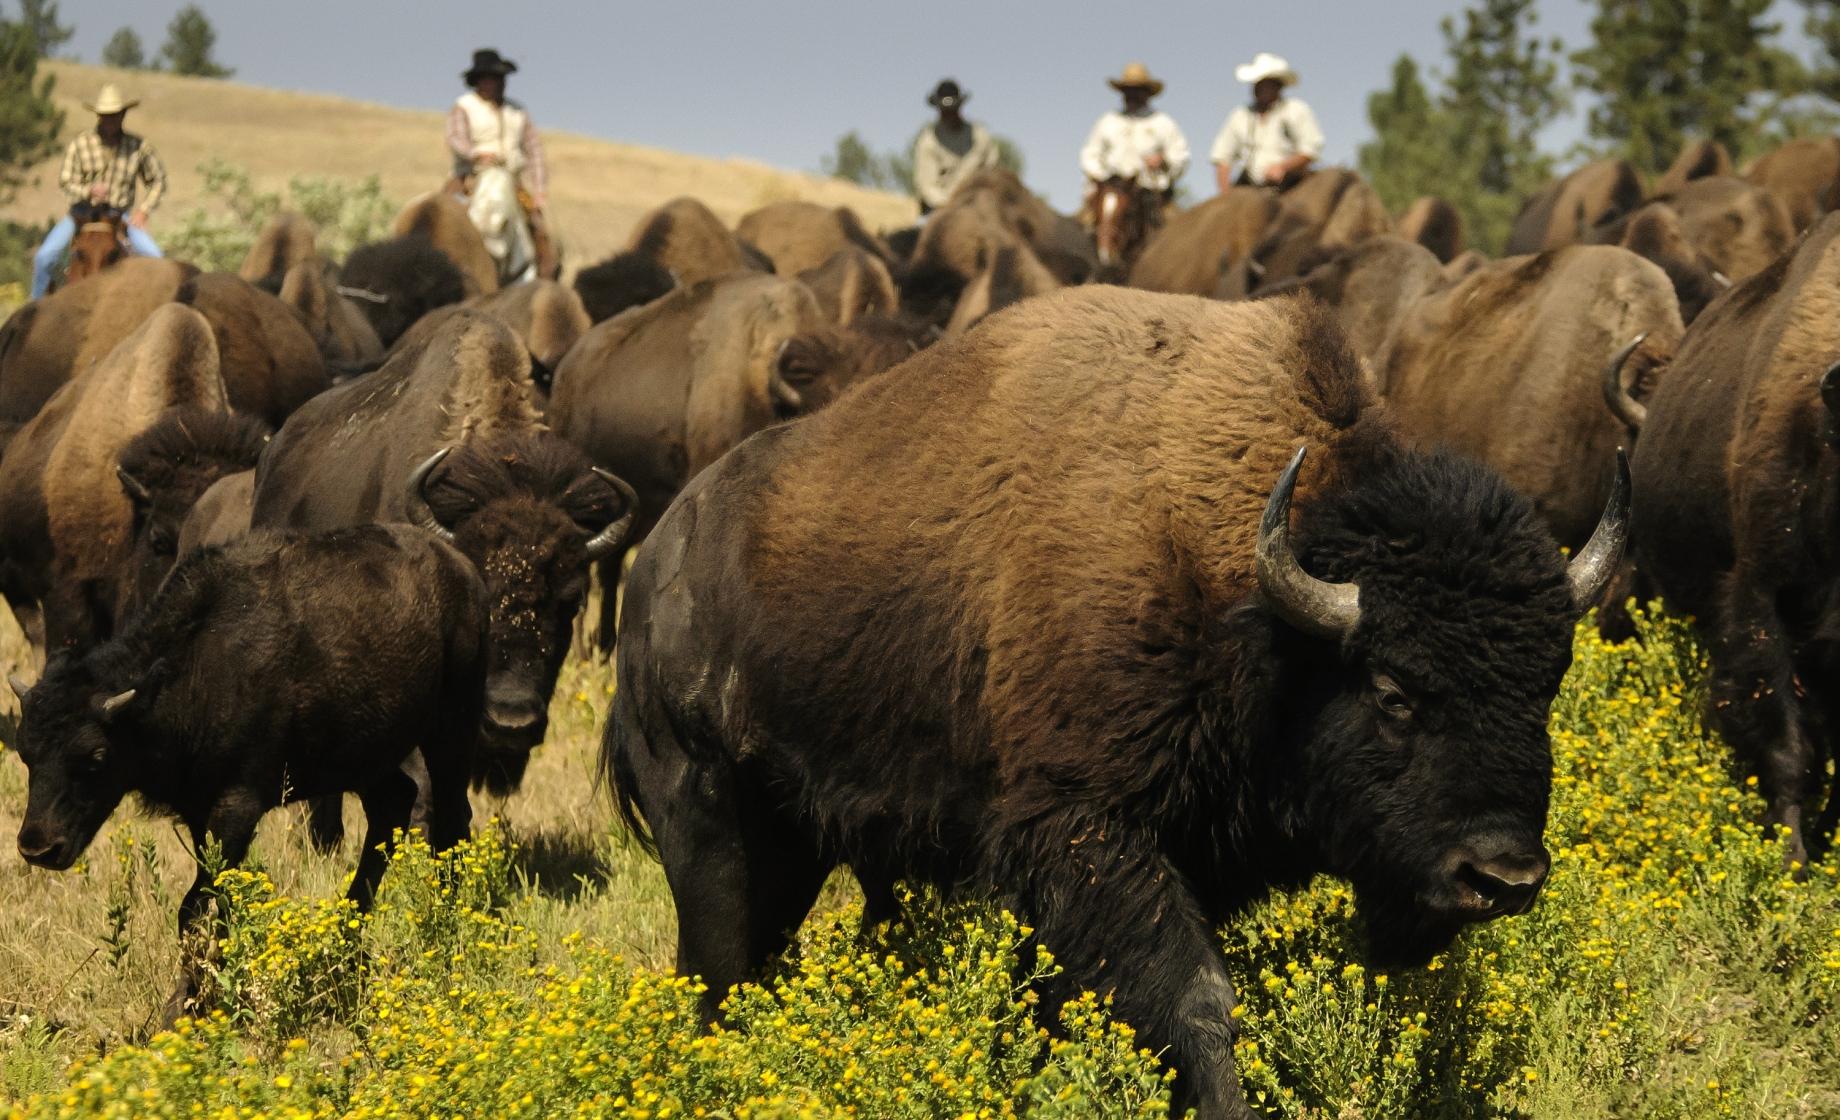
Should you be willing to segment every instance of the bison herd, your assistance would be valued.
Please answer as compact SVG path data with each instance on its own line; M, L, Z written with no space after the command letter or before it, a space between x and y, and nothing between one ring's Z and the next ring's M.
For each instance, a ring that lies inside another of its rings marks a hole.
M856 874L872 921L892 915L899 880L988 894L1023 912L1066 968L1056 985L1100 990L1180 1072L1179 1096L1207 1117L1247 1115L1232 1063L1232 994L1213 930L1252 900L1327 872L1353 884L1376 961L1423 962L1468 924L1527 909L1547 876L1548 718L1583 611L1619 630L1628 595L1657 595L1696 618L1713 651L1712 717L1759 784L1794 863L1821 855L1840 821L1827 767L1840 748L1840 522L1840 146L1799 140L1738 176L1717 145L1694 144L1652 190L1624 163L1590 164L1529 199L1502 260L1465 250L1457 212L1426 198L1395 219L1356 174L1325 169L1284 194L1239 187L1168 219L1124 275L1101 277L1090 236L1002 171L978 175L920 229L872 234L848 210L776 202L728 226L693 198L669 202L639 223L625 251L575 276L499 289L464 215L439 195L412 203L388 238L327 262L301 218L272 221L238 275L131 259L22 308L0 328L0 592L47 659L36 684L14 677L29 794L17 847L31 864L68 868L130 791L240 860L262 814L289 800L312 801L315 840L337 843L341 794L359 795L368 832L351 896L367 905L395 830L418 824L442 847L469 831L468 786L510 795L546 735L549 700L595 577L603 590L593 641L616 656L617 690L600 757L622 820L660 855L678 910L678 967L710 982L703 1013L783 950L834 867ZM182 930L204 918L203 873L180 907Z

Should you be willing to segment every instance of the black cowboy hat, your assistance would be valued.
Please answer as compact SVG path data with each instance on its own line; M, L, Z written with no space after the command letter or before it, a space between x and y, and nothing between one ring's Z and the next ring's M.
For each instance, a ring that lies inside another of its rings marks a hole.
M963 105L969 98L969 94L961 91L957 82L950 78L941 80L927 99L927 104L936 108Z
M518 70L514 61L502 58L495 49L487 48L474 51L471 69L463 73L463 80L470 86L476 83L481 77L490 76L503 77Z

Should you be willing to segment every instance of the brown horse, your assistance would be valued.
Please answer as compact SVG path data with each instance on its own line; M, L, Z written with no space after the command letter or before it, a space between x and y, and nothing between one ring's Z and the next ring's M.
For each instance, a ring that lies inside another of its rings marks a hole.
M1159 195L1129 179L1113 178L1096 184L1090 204L1098 257L1102 269L1121 276L1129 267L1146 241L1160 213Z
M81 223L71 244L63 283L74 283L124 259L128 254L123 216L117 211L100 212Z

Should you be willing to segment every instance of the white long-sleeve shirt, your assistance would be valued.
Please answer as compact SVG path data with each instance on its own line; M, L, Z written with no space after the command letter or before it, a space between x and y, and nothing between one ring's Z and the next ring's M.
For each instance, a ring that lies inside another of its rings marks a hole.
M1254 184L1263 184L1269 167L1298 154L1307 154L1313 159L1320 157L1325 139L1312 111L1305 101L1285 96L1262 115L1245 105L1230 114L1212 146L1210 157L1213 163L1240 167Z
M942 207L961 183L981 170L999 166L999 152L994 141L981 125L967 120L959 130L947 131L938 123L928 124L917 136L913 150L914 186L919 200L932 210Z
M1099 181L1115 177L1134 179L1142 186L1159 191L1168 190L1184 171L1190 159L1188 143L1173 119L1166 114L1146 108L1135 113L1116 111L1106 113L1095 124L1081 152L1080 167L1088 179ZM1161 170L1151 171L1143 161L1154 152L1161 152L1166 163Z

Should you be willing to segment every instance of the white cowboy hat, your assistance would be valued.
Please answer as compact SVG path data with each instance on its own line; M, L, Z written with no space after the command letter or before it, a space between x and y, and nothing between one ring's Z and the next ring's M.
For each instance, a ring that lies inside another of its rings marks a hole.
M1235 70L1236 81L1247 84L1256 84L1260 81L1269 78L1275 78L1287 87L1298 82L1298 75L1284 58L1268 52L1259 52L1251 62L1237 66Z
M1162 93L1165 84L1161 81L1153 77L1142 62L1130 62L1119 77L1107 79L1109 85L1118 90L1137 88L1147 90L1152 97Z
M121 112L134 108L140 103L138 99L132 100L125 100L120 90L114 83L106 83L101 88L94 102L84 101L85 108L98 115L108 115Z

